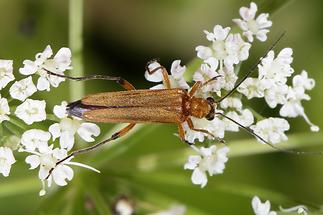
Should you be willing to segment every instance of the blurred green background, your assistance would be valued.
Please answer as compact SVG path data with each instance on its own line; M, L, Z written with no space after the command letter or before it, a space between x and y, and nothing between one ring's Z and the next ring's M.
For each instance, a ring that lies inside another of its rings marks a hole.
M234 148L232 157L227 164L224 174L209 178L209 184L203 189L190 183L191 171L183 171L184 158L183 150L189 148L175 137L176 127L172 125L141 126L112 146L89 155L79 156L79 160L102 170L100 175L75 168L75 177L69 185L53 191L43 198L38 197L40 186L36 171L29 171L21 156L17 158L18 162L14 165L10 177L0 179L0 214L109 214L110 207L118 196L124 195L131 199L138 209L136 214L143 214L168 208L174 203L186 204L188 214L252 214L251 199L253 195L259 195L262 200L269 199L277 210L279 205L289 207L302 203L312 207L314 212L323 202L323 157L313 156L299 156L280 153L261 153L257 151L271 151L257 143L254 139L242 131L237 134L226 136L226 141ZM121 0L117 1L89 0L84 2L84 46L83 61L85 74L106 74L124 77L138 88L146 88L153 86L143 78L145 63L154 58L159 58L161 63L168 68L173 60L180 59L187 65L195 56L195 46L208 44L202 31L206 29L211 30L215 24L232 26L231 19L239 16L238 11L241 6L249 6L250 1L232 0L223 1L217 0L161 0L157 1L141 0ZM266 0L256 1L261 11L272 12L270 18L274 24L268 40L265 44L255 42L249 60L242 65L242 70L247 70L282 31L286 30L287 34L275 49L291 46L294 50L294 67L296 74L305 68L318 84L310 94L313 100L304 103L305 109L311 119L322 128L323 52L323 2L319 0L303 1ZM6 59L14 59L16 72L24 59L33 59L35 54L50 44L55 52L61 47L69 45L69 3L64 0L2 0L0 4L0 57ZM323 133L310 133L308 125L300 118L288 120L292 126L290 133L292 142L302 146L301 150L323 150L323 146L314 146L323 143ZM49 109L63 100L70 101L69 93L69 82L65 82L61 87L50 92L38 94L40 98L46 99ZM85 83L85 93L121 90L115 83L95 81ZM254 100L255 109L265 116L276 116L278 111L266 108L265 104ZM110 133L112 125L102 125L102 138Z

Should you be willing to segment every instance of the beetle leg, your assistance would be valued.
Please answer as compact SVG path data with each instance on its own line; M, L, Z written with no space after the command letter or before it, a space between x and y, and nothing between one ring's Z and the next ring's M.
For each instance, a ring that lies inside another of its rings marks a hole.
M178 125L178 130L179 136L181 140L182 141L190 145L193 145L193 143L188 142L185 138L185 134L184 130L183 125L184 124L180 123Z
M191 130L201 132L209 135L213 137L214 139L215 137L212 133L207 130L203 129L200 129L194 128L194 126L192 121L189 117L187 120L188 125Z
M56 166L65 161L69 159L78 155L90 152L100 147L105 144L117 139L123 136L131 130L135 125L135 123L131 123L119 131L113 134L110 138L100 142L92 146L81 149L73 152L64 158L60 160L56 163L54 168L52 168L49 172L48 176L46 178L47 180Z
M190 91L189 94L190 97L194 96L197 91L201 88L213 81L220 77L222 77L222 75L218 75L210 79L204 83L202 84L203 83L199 81L195 82Z
M48 74L51 75L59 77L77 81L97 80L107 80L114 81L123 87L124 89L129 90L135 90L135 87L130 83L126 80L120 77L113 76L99 75L93 75L81 77L73 77L62 74L58 74L45 69Z
M197 91L201 88L202 84L200 81L196 81L198 82L195 82L191 89L189 93L188 92L189 97L193 97Z
M165 67L161 66L158 67L152 70L149 69L148 66L151 62L148 62L146 66L146 69L150 75L156 72L161 69L162 69L162 73L164 81L164 83L166 87L166 89L170 89L171 87L169 78L168 73Z

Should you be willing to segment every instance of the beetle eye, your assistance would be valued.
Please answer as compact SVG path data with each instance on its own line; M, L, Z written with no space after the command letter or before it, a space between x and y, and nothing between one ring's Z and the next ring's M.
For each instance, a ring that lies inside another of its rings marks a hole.
M208 97L207 100L209 103L213 104L214 103L214 99L212 97Z
M209 105L211 106L211 109L207 116L205 118L210 121L214 119L215 115L215 111L213 105Z
M214 114L211 116L208 115L206 118L207 120L212 121L214 118Z

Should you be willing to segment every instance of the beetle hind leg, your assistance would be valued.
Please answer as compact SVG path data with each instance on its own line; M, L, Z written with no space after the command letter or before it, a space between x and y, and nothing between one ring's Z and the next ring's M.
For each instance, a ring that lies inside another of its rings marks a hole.
M46 178L47 179L48 179L54 169L60 164L69 159L78 155L87 153L93 151L102 146L125 135L127 133L137 124L134 123L130 123L125 127L112 135L111 136L111 137L96 144L92 146L87 147L73 152L64 158L60 160L56 163L54 168L50 169L49 173Z

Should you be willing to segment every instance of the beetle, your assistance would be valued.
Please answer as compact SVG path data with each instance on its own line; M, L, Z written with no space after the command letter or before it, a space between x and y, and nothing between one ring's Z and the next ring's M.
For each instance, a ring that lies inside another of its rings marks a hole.
M185 140L185 135L183 123L187 122L189 129L204 133L215 138L213 134L207 130L194 127L191 117L202 118L209 120L213 120L216 115L220 115L235 123L266 143L270 144L251 130L220 112L215 112L217 104L232 94L243 81L247 78L260 62L262 57L257 63L239 83L228 93L217 101L210 97L205 99L194 96L202 87L222 76L216 76L203 83L199 81L194 83L190 91L178 88L172 89L166 68L162 66L156 68L152 70L148 69L148 63L146 68L149 74L153 74L161 69L166 89L146 89L136 90L135 87L126 80L120 77L99 75L95 75L84 77L73 77L56 73L46 70L48 74L77 81L96 80L105 80L114 81L123 87L125 91L99 93L86 96L80 100L67 104L67 111L68 115L77 117L92 122L129 123L126 127L115 133L109 138L92 146L75 151L55 164L57 165L72 157L91 151L105 144L123 136L127 133L138 123L171 123L177 125L180 139L185 142L191 144Z

